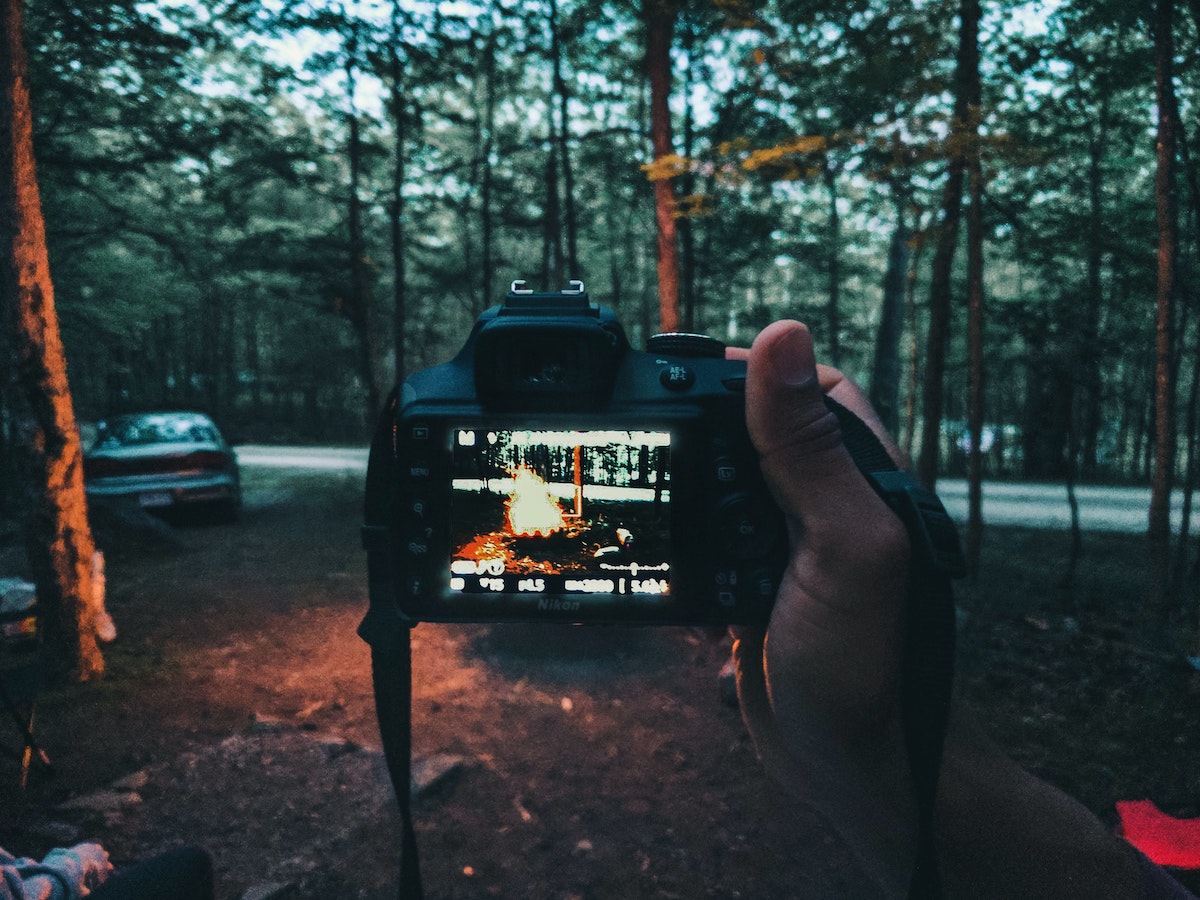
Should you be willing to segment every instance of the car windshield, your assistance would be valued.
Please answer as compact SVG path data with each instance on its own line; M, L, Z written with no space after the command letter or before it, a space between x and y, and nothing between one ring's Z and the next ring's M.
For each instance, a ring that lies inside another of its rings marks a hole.
M202 417L157 415L115 420L101 430L96 448L112 448L178 442L218 442L217 431L210 421Z

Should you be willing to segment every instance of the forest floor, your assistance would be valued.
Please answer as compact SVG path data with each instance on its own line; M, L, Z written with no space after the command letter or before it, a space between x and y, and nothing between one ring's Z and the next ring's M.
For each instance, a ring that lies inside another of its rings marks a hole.
M355 634L366 594L359 527L361 477L247 470L247 508L236 524L186 523L133 536L127 529L97 528L108 559L109 605L120 635L106 650L108 675L96 685L52 684L40 696L38 734L54 765L18 793L14 764L0 757L0 846L31 855L82 837L98 838L121 864L182 843L202 844L215 855L219 897L395 897L399 819L379 749L367 647ZM815 815L792 806L761 771L737 710L721 700L717 675L730 650L727 638L710 630L424 625L414 631L414 756L445 775L420 794L414 806L426 894L437 898L871 897L856 867ZM1143 638L1144 548L1140 537L1090 535L1073 589L1056 587L1069 541L1056 533L991 528L981 579L961 588L960 692L989 732L1022 763L1069 791L1114 827L1116 800L1150 798L1175 816L1200 816L1200 678L1180 653ZM24 575L12 527L0 528L0 575Z

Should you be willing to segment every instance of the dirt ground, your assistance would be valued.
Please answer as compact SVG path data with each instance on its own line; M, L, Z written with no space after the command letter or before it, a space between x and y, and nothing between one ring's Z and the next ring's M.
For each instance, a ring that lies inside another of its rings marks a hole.
M247 509L235 525L184 522L154 535L100 527L108 559L109 605L120 635L107 649L108 676L95 686L52 685L40 697L38 733L54 767L18 793L12 763L0 757L0 845L33 855L79 836L97 838L123 863L181 843L199 843L214 852L220 897L395 897L399 818L378 747L367 647L354 633L366 605L363 557L358 538L361 476L294 475L247 470ZM728 638L704 629L573 628L561 626L423 626L414 631L414 755L445 774L418 797L415 809L426 895L441 898L872 897L849 857L813 814L791 804L761 772L737 710L722 702L716 676L728 653ZM1114 800L1151 798L1174 815L1200 816L1200 679L1178 653L1158 652L1140 638L1138 609L1114 598L1138 597L1136 538L1088 538L1088 560L1073 592L1047 585L1067 541L1035 532L994 532L983 579L965 592L959 688L993 735L1022 762L1075 794L1114 826ZM9 531L3 574L21 574Z

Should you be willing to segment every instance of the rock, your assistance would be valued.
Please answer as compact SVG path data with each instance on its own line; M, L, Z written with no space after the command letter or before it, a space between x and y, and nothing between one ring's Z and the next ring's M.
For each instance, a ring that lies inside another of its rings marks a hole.
M137 772L132 773L117 780L112 783L111 787L116 790L120 791L135 792L140 790L146 786L151 778L149 774L145 769Z
M287 898L298 896L295 885L273 882L269 882L252 886L246 889L241 896L240 900L283 900Z
M142 797L137 792L128 790L107 789L98 791L68 800L60 804L57 808L67 810L83 810L101 813L113 813L142 802Z
M290 723L282 719L264 714L258 713L254 713L250 729L251 733L276 733L288 730L294 727Z
M459 771L465 763L464 757L451 754L435 754L435 755L414 761L411 768L411 796L415 799L426 795L444 783Z

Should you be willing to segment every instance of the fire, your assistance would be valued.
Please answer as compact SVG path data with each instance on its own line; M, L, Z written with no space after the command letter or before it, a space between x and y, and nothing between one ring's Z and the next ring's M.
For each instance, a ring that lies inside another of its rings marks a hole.
M511 472L514 482L510 497L506 503L506 515L510 532L517 536L547 536L566 526L563 510L548 489L545 481L529 468L521 466Z

